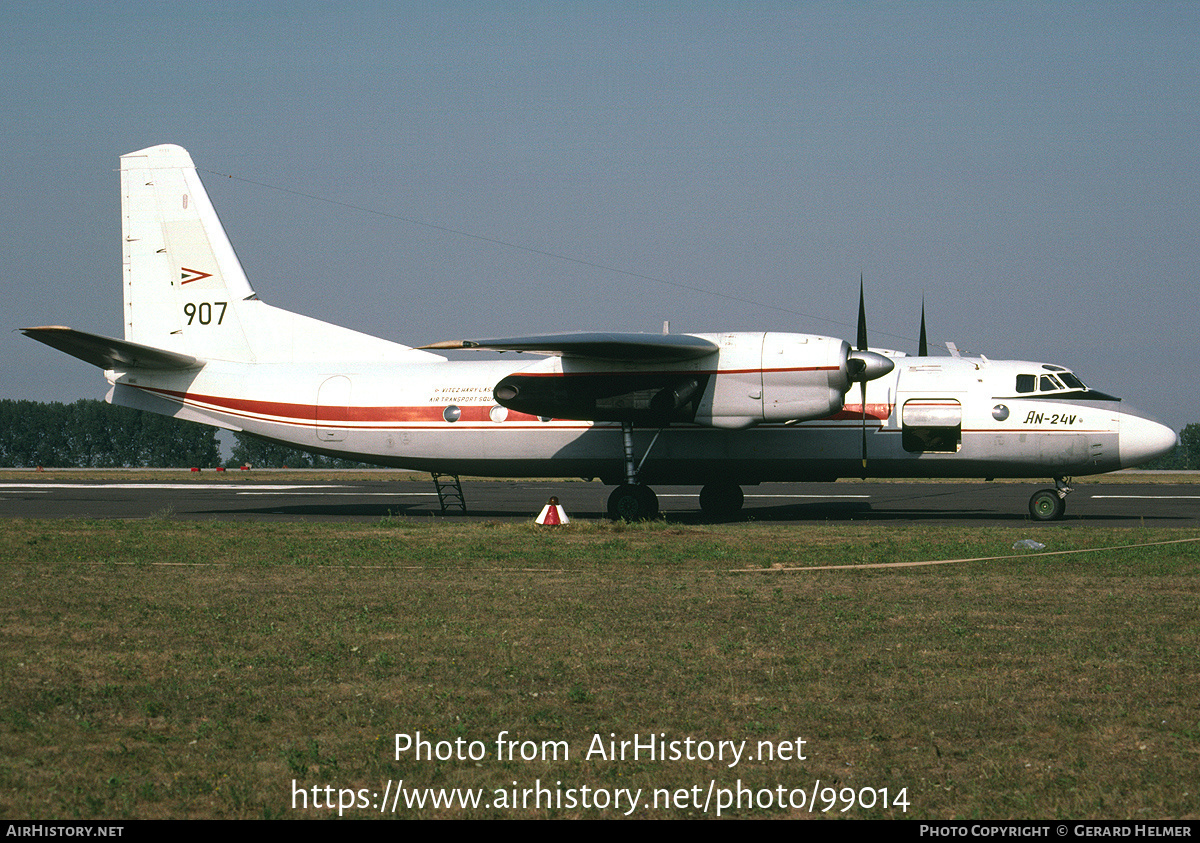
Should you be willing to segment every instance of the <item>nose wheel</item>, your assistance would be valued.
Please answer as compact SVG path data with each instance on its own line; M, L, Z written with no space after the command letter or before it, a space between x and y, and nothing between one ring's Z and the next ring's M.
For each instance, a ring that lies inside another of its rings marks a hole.
M1066 496L1073 491L1069 484L1069 478L1055 478L1056 489L1041 489L1032 495L1029 502L1030 515L1033 520L1045 522L1061 520L1064 516L1066 505Z

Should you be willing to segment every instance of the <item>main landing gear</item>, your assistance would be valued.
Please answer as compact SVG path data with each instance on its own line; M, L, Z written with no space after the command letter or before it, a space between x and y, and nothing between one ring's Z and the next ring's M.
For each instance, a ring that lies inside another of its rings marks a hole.
M739 514L744 504L744 495L740 486L731 482L717 481L708 483L702 487L699 498L700 507L703 513L710 518L717 519L729 519Z
M626 483L615 488L608 499L608 515L611 520L620 520L630 522L656 519L659 513L659 506L657 497L653 490L646 485Z
M641 467L661 432L656 433L640 462L635 467L633 441L633 423L622 421L625 476L625 482L614 489L609 498L607 508L610 519L630 522L656 519L659 513L658 499L653 490L639 482L638 477Z
M630 522L656 519L659 514L659 505L657 497L653 490L639 481L638 476L643 463L656 442L661 429L655 435L639 463L635 464L632 432L634 426L629 422L622 422L625 475L625 482L614 489L608 499L607 510L610 519ZM736 516L743 507L744 497L741 487L735 483L727 481L715 481L704 485L700 494L700 506L705 515L714 519L726 519Z
M1056 489L1043 489L1036 492L1030 497L1029 508L1031 518L1036 521L1052 521L1061 520L1065 512L1065 497L1074 490L1069 486L1070 478L1058 477L1055 481Z

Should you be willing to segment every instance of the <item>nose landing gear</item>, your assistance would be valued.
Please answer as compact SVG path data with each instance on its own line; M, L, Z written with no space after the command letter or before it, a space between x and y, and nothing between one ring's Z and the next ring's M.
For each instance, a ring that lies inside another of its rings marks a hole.
M1062 519L1066 508L1065 499L1073 490L1069 484L1071 478L1057 477L1055 481L1056 489L1041 489L1032 495L1029 502L1029 510L1032 519L1036 521L1056 521Z

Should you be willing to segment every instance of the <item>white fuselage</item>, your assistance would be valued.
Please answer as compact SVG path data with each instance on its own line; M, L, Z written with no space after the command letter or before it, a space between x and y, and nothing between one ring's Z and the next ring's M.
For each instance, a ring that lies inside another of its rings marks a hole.
M509 410L494 402L493 386L517 370L561 371L558 359L511 355L488 361L449 361L429 354L405 363L334 364L321 368L308 363L248 364L212 361L196 372L110 374L119 402L174 415L252 434L307 449L386 466L470 475L596 477L617 484L623 471L620 423L541 418ZM1137 463L1160 451L1174 433L1113 400L1093 400L1086 393L1016 392L1016 375L1043 371L1042 364L974 358L896 358L893 372L867 385L867 474L879 477L1042 477L1102 473ZM638 428L634 434L645 483L681 483L825 480L861 474L862 413L857 386L852 386L844 409L826 418L796 423L763 422L735 430L686 423L666 427L650 447L658 427ZM762 390L743 380L748 396Z

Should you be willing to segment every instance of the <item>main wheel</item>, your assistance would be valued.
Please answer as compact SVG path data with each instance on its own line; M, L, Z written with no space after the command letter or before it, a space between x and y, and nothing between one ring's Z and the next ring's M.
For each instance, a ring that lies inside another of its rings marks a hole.
M744 495L740 486L730 482L716 481L703 486L700 493L699 500L700 508L705 515L711 518L728 518L737 515L742 509L744 502Z
M659 512L658 499L651 488L638 484L624 484L615 488L608 499L608 514L610 519L630 522L656 519Z
M1065 512L1065 501L1055 490L1043 489L1033 494L1029 503L1030 516L1037 521L1051 521L1060 520Z

